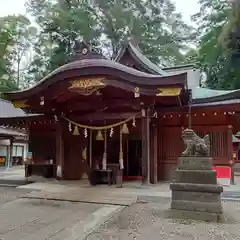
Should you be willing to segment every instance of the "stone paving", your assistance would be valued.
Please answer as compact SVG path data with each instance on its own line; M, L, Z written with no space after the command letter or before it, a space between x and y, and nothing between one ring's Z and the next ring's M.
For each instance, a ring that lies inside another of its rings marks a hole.
M66 239L72 240L83 239L99 225L110 217L117 211L122 209L122 207L96 204L73 203L44 200L28 199L20 199L3 204L0 209L0 239L9 240L68 240Z
M143 186L139 185L139 182L131 183L125 183L123 188L116 188L115 184L114 186L101 185L92 187L87 183L75 182L70 185L56 182L48 183L35 183L23 186L20 187L23 189L38 189L39 191L35 192L35 191L25 195L24 198L35 199L63 200L67 201L80 202L97 203L114 205L129 206L134 203L138 201L146 201L160 198L164 197L169 198L171 193L170 193L168 184L161 184L154 186Z
M24 195L32 191L28 189L18 189L10 187L1 187L0 190L0 206L1 206L5 203L10 202L16 200L20 198ZM1 215L0 218L1 219ZM1 224L1 221L0 222Z
M125 184L122 189L118 189L114 186L107 186L89 187L87 183L82 181L70 182L50 180L47 181L34 183L16 188L16 193L14 196L14 190L6 190L6 194L0 191L0 239L10 240L109 240L118 239L123 240L137 239L141 240L148 239L158 239L181 240L189 239L204 240L221 240L225 239L230 240L240 240L240 203L229 201L223 204L224 210L228 218L226 222L221 224L172 219L166 218L166 211L169 207L170 201L169 202L170 193L168 183L162 183L155 186L142 186L139 183ZM223 188L228 195L232 192L240 192L240 185L237 180L237 185ZM62 200L61 201L45 200L50 198ZM22 195L27 198L19 199ZM37 189L38 191L31 192L33 189Z

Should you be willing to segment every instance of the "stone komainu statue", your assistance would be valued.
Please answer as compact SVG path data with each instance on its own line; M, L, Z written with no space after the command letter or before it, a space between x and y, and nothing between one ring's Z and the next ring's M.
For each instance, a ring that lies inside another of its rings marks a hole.
M210 144L209 135L207 135L203 138L201 138L191 129L185 129L182 133L182 137L186 148L185 147L185 151L182 154L182 156L209 156L210 154Z

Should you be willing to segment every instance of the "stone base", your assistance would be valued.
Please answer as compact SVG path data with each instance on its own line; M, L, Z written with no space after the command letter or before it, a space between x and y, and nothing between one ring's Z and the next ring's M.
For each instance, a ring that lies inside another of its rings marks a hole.
M199 221L218 222L225 222L225 218L224 214L220 213L215 213L203 212L193 211L181 210L169 209L165 212L165 216L166 218L179 219L192 220Z
M181 170L177 169L175 172L175 182L184 183L188 183L205 184L217 184L216 173L216 171L210 170Z
M177 216L180 218L193 219L207 221L219 221L222 213L223 212L221 200L221 194L223 191L223 187L217 184L216 172L212 170L212 159L208 157L179 157L179 163L178 168L175 175L176 176L175 183L170 184L170 188L172 192L171 206L170 213Z
M180 157L179 160L179 164L178 169L181 170L212 170L212 158L208 157L198 157L194 156L196 157Z
M189 211L206 212L213 213L217 213L219 214L223 212L221 202L206 202L194 201L176 200L172 200L171 203L171 209Z
M222 186L211 184L197 184L174 183L170 184L171 191L172 189L172 194L171 209L187 211L206 212L220 214L222 213L221 194L223 190Z

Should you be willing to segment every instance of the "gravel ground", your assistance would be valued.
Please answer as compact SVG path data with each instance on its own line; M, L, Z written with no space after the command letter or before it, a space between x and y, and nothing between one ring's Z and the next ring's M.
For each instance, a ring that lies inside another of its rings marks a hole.
M118 215L112 218L97 230L88 236L85 240L129 240L135 239L142 240L147 239L151 240L158 239L163 240L167 239L172 240L221 240L225 239L230 240L235 240L240 239L240 203L234 202L224 202L223 205L225 212L231 220L224 224L200 222L189 220L185 220L167 219L165 212L169 208L169 203L166 199L158 203L138 203L126 208Z

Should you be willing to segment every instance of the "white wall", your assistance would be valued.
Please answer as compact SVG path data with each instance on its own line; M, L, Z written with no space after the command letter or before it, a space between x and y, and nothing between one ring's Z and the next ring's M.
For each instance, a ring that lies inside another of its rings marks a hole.
M27 158L28 148L28 144L26 143L15 143L12 145L17 146L23 146L24 150L23 149L24 153L24 160L28 159ZM0 140L0 152L5 151L7 151L3 149L5 149L5 146L9 146L10 144L10 140Z
M193 67L187 67L185 68L175 69L171 69L167 70L167 72L177 74L183 73L187 72L187 79L188 87L189 89L193 89L200 86L200 81L202 77L202 82L204 82L206 81L205 77L206 78L205 74L201 73L202 72L198 69L194 69Z

